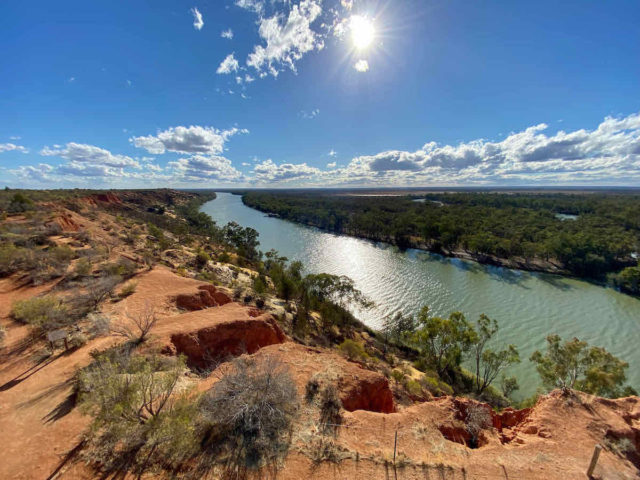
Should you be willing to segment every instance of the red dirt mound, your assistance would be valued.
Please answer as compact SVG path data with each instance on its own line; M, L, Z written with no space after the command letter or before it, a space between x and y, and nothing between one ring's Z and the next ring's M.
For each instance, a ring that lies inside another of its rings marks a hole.
M386 377L378 373L366 370L358 371L358 376L345 376L340 379L339 385L340 395L343 406L347 411L364 410L383 413L390 413L394 411L394 404L393 395Z
M212 285L200 285L198 288L199 292L181 294L176 296L176 306L181 309L192 311L203 310L203 309L227 304L232 302L232 300L226 293L219 291Z
M386 377L380 373L364 369L359 364L350 362L343 357L327 349L306 347L292 342L288 342L282 345L274 345L262 349L255 355L278 355L284 364L288 365L296 383L300 395L304 397L307 384L312 377L318 378L321 383L334 383L338 389L343 406L347 411L366 410L374 412L386 413L395 412L393 396Z
M63 231L72 232L76 232L83 228L83 225L76 222L71 214L63 213L61 215L57 216L53 219L44 225L48 227L57 224Z

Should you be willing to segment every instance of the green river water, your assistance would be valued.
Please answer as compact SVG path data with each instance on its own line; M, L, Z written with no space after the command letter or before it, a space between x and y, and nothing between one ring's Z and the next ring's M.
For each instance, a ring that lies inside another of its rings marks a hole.
M324 272L352 277L359 289L376 302L374 310L354 312L358 318L373 328L379 327L384 317L399 312L414 314L424 305L429 305L434 314L445 315L454 310L462 311L473 322L482 312L496 319L500 326L497 343L512 343L518 346L523 361L507 373L517 375L521 388L516 397L521 398L533 394L540 383L534 367L528 359L533 351L544 347L546 334L557 333L564 338L575 336L592 344L601 346L629 363L628 383L640 391L640 300L603 287L579 280L484 265L416 250L401 251L393 246L326 232L270 217L243 204L240 196L218 192L218 198L203 205L202 209L220 225L233 221L258 230L261 250L275 249L292 260L301 260L311 273Z

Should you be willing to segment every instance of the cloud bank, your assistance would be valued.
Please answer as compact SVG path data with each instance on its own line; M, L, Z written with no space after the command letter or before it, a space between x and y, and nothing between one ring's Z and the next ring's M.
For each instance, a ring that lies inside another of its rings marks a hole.
M346 166L338 167L337 162L330 162L323 169L304 162L279 164L271 159L253 163L252 170L244 158L230 159L223 155L228 141L237 134L249 132L236 127L224 130L204 126L172 127L152 135L130 138L131 144L155 155L171 154L180 158L168 160L164 166L152 163L153 158L115 154L101 147L74 142L42 148L39 155L63 160L60 164L24 165L8 172L30 182L73 181L91 178L97 181L109 179L134 182L153 183L158 186L178 186L198 182L213 186L220 184L244 186L259 185L290 186L405 186L456 185L640 185L640 112L623 117L606 117L596 128L548 133L549 126L541 123L511 134L499 141L480 139L449 145L428 141L415 151L391 150L353 157ZM13 144L0 144L4 151L23 151Z

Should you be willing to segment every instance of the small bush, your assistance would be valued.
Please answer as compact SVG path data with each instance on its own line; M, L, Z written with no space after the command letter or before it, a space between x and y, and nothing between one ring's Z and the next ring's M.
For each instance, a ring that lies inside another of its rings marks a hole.
M158 321L155 309L151 304L147 303L142 311L134 313L126 312L127 320L113 327L112 332L117 335L127 338L136 345L143 343L148 337L150 332Z
M4 326L0 325L0 347L4 342L4 340L6 336L6 330Z
M361 344L350 339L346 339L337 347L349 360L356 361L366 361L369 357L364 348Z
M77 261L75 265L74 272L77 276L82 277L87 276L91 273L92 267L91 261L86 257L82 257Z
M79 332L74 332L70 337L68 341L68 344L71 349L76 349L81 347L85 345L88 341L88 339L83 333Z
M307 383L305 389L305 400L309 403L313 402L315 397L319 391L320 387L320 383L317 377L313 376Z
M103 314L97 313L91 313L86 317L89 323L88 332L92 339L93 338L106 335L110 332L110 323L111 321L109 317Z
M89 280L86 284L86 290L84 294L73 300L77 308L81 308L85 307L89 310L96 310L100 304L102 302L113 293L113 291L122 279L118 276L107 276Z
M203 250L199 250L196 256L196 265L198 269L201 269L206 266L211 259L209 255L204 251Z
M397 385L403 384L406 378L406 377L405 373L400 370L396 369L394 369L391 373L391 374L392 379L396 382L396 386Z
M265 301L264 297L257 297L255 301L256 307L259 309L263 309L265 305Z
M137 271L137 265L133 262L127 259L123 258L118 261L119 262L105 264L102 269L107 276L120 276L124 278L129 278L133 276Z
M125 285L124 285L119 294L120 298L125 298L135 293L137 286L137 282L133 281L132 281Z
M191 403L185 394L178 394L176 388L185 368L183 360L171 363L157 357L130 356L130 351L120 347L95 355L95 361L79 374L78 389L82 410L93 415L87 447L83 453L87 461L100 468L108 476L117 472L123 474L129 471L140 476L151 465L172 468L194 455L197 450L196 421L197 413L195 405Z
M423 389L421 384L417 381L412 379L412 380L407 381L405 387L408 393L413 396L418 397L423 395Z
M67 310L61 300L55 297L49 296L43 297L36 297L29 299L16 301L13 306L12 311L13 318L19 322L43 328L45 330L52 330L58 328L66 323L66 316Z
M478 446L479 435L482 430L491 427L492 423L491 416L487 408L481 405L469 405L467 409L465 421L465 428L469 433L471 435L469 448L477 448Z
M324 434L336 434L339 427L342 423L342 403L339 397L337 387L332 384L328 384L322 390L320 394L320 423L321 429Z
M232 363L231 371L221 378L203 398L201 404L201 412L209 425L207 437L204 442L205 451L201 466L204 470L209 470L220 464L226 464L226 474L222 478L236 478L239 473L258 469L266 464L275 465L277 461L285 456L289 446L289 434L293 419L298 407L296 388L288 369L273 356L258 360L247 358L239 358Z
M256 293L260 295L266 293L267 289L267 284L265 279L263 275L257 275L253 280L253 288Z
M222 253L218 255L218 261L222 263L230 263L231 258L229 254L226 252L222 252Z

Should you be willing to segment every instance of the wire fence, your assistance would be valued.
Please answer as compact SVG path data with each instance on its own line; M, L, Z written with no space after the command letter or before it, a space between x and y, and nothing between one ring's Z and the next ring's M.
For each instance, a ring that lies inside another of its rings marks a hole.
M436 463L430 463L424 460L418 462L405 458L399 459L398 452L405 453L407 448L411 448L411 444L407 445L406 440L410 437L413 442L422 440L429 441L416 425L404 427L386 425L382 428L368 427L356 425L328 423L323 425L340 429L347 429L355 433L359 431L375 432L377 436L372 437L378 440L382 440L380 434L392 435L393 440L388 445L389 452L393 451L393 461L384 464L391 470L392 477L387 476L385 480L401 480L406 477L408 469L428 471L420 478L439 480L464 480L483 479L528 480L544 478L544 474L540 471L534 474L524 474L520 471L516 473L509 472L506 466L496 463L495 473L490 474L473 472L473 467L454 466L446 464L438 460L437 454L432 460ZM576 474L575 470L562 469L555 461L553 465L554 478L575 478ZM600 446L596 445L589 469L595 468L599 454ZM587 475L587 467L582 478L593 478ZM466 446L464 439L460 438L461 442L454 442ZM409 478L416 478L416 475L410 475ZM449 441L443 437L442 442ZM429 471L437 476L429 475Z

